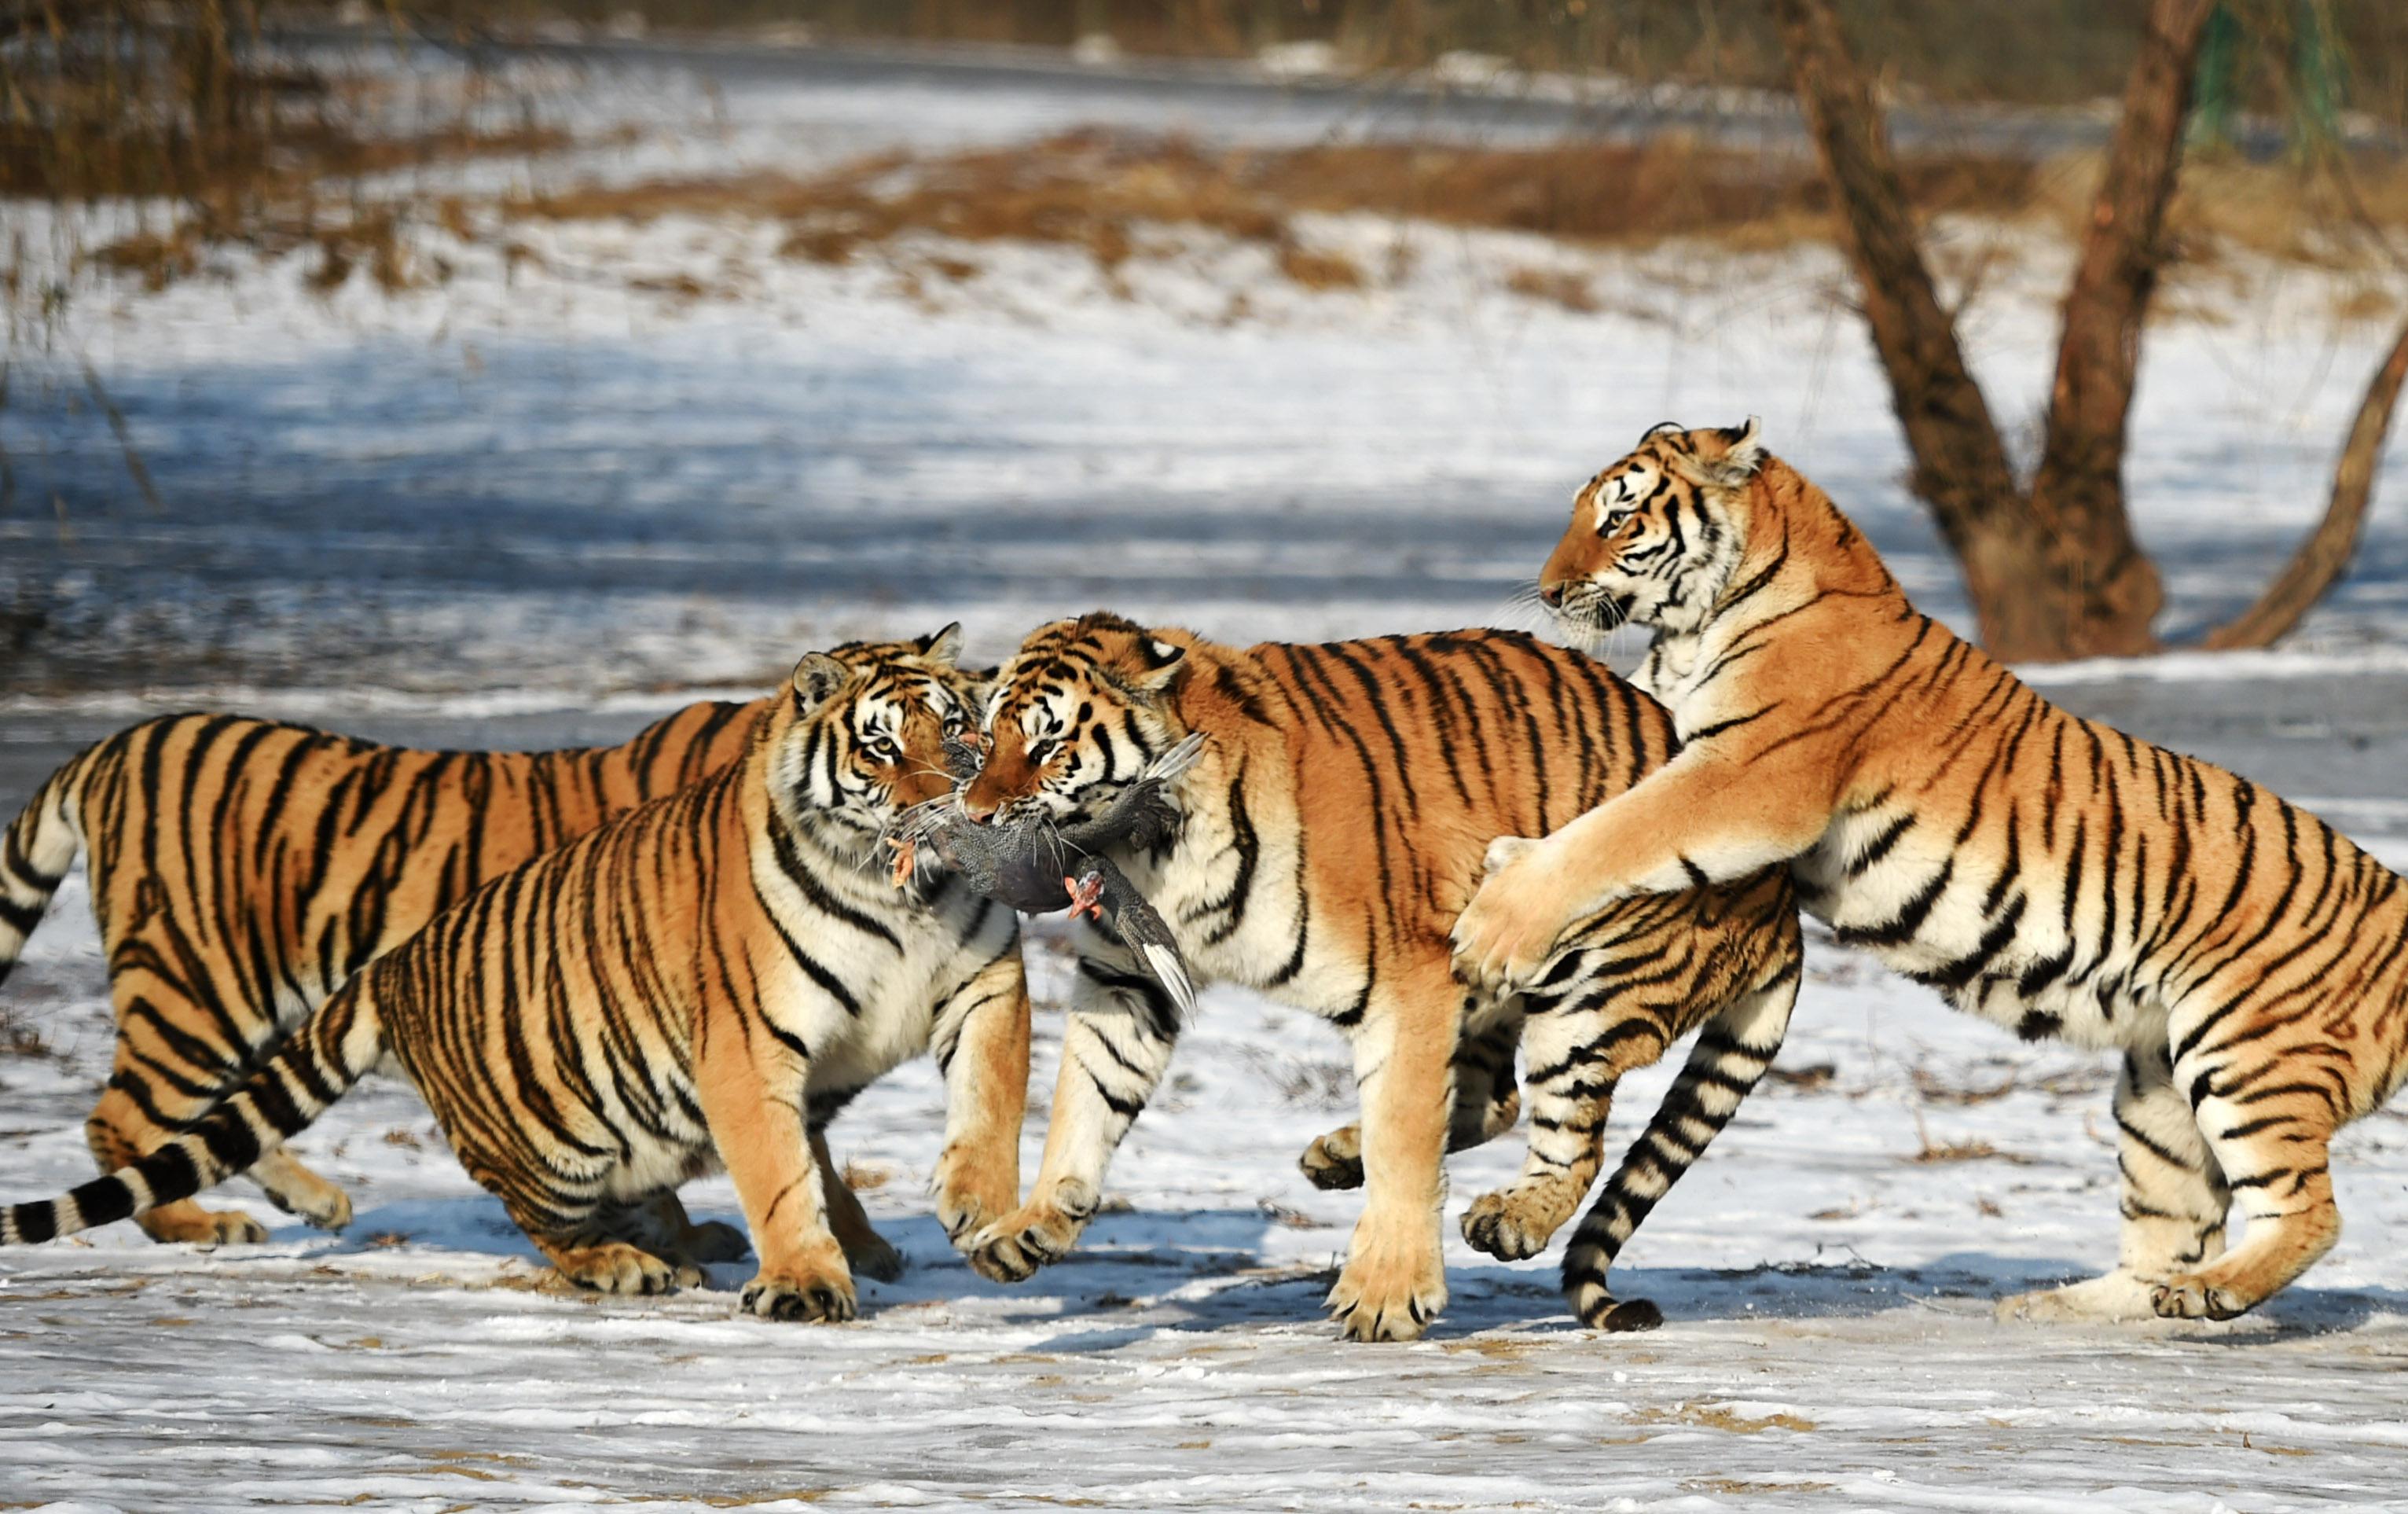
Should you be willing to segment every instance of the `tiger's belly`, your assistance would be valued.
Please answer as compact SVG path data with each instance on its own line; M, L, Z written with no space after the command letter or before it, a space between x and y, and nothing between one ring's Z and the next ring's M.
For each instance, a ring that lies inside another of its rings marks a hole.
M1951 1006L2000 1024L2026 1040L2057 1039L2094 1048L2117 1049L2165 1040L2167 1010L2120 943L2086 937L2078 910L2070 928L2061 877L2021 873L2000 884L2000 868L1963 853L1936 853L1897 844L1868 865L1869 828L1842 820L1818 846L1791 864L1802 908L1829 927L1842 944L1866 948L1890 968L1936 990Z

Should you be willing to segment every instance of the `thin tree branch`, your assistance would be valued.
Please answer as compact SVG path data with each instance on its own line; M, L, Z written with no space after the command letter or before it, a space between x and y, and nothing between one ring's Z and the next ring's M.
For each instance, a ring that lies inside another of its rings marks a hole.
M2403 380L2408 378L2408 323L2403 324L2385 362L2375 370L2337 464L2330 500L2324 518L2255 604L2233 620L2207 634L2201 644L2214 651L2265 647L2289 632L2341 576L2350 561L2371 497L2374 477Z
M2214 0L2154 0L2124 95L2122 108L2065 307L2058 361L2047 413L2043 449L2033 481L2034 506L2045 520L2065 519L2065 535L2086 545L2095 544L2089 523L2074 517L2108 509L2122 512L2121 468L2144 316L2161 258L2164 212L2176 182L2196 58ZM2112 576L2125 565L2099 562L2096 570ZM2128 531L2116 532L2123 551L2135 552Z
M1830 0L1777 0L1775 8L1800 107L1838 201L1845 247L1862 294L1864 314L1892 388L1894 404L1915 462L1914 491L1929 504L1960 559L1978 548L1979 526L2016 512L2020 495L1987 402L1971 376L1919 248L1905 193L1886 141L1884 119L1848 47Z

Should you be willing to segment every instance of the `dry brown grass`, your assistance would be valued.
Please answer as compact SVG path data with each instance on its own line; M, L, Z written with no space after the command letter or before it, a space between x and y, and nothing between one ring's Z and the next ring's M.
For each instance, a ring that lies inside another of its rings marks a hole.
M1107 268L1136 255L1149 225L1199 226L1237 239L1297 250L1292 219L1299 212L1364 213L1526 232L1592 243L1644 244L1682 236L1790 237L1828 216L1828 196L1807 163L1708 148L1670 137L1640 148L1592 143L1539 150L1454 149L1387 143L1211 152L1187 140L1077 131L1020 147L912 159L884 154L808 180L771 175L668 180L545 194L511 203L513 214L558 220L752 216L789 222L788 254L831 264L911 231L971 241L1008 240L1085 247ZM2029 202L2033 171L2028 165L1977 159L1910 160L1905 172L1917 203L1929 210L2010 213ZM1353 288L1327 253L1297 252L1286 259L1306 281Z
M1599 309L1589 278L1574 270L1522 267L1512 270L1506 279L1507 290L1526 297L1557 305L1575 313L1594 313Z
M1213 151L1188 140L1085 130L1014 147L924 157L882 154L809 180L763 173L556 191L504 204L504 219L651 221L668 215L779 222L783 256L834 267L875 252L914 283L924 272L958 284L979 268L954 252L908 245L915 236L963 243L1012 242L1082 249L1114 283L1131 262L1183 250L1159 228L1193 228L1267 250L1279 272L1306 290L1340 291L1400 281L1412 271L1409 256L1374 268L1303 235L1300 216L1345 213L1526 233L1589 246L1640 247L1693 238L1742 251L1770 251L1835 235L1828 190L1809 159L1725 151L1672 136L1644 145L1570 144L1529 151L1384 143ZM2323 264L2381 256L2328 176L2214 160L2196 168L2173 211L2170 254L2200 263L2234 248ZM1900 170L1919 214L1969 216L2077 233L2099 170L2094 157L2048 164L1949 155L1906 159ZM1505 288L1581 314L1600 309L1587 277L1575 268L1524 264L1504 272ZM2355 201L2379 227L2408 228L2408 169L2368 163L2354 166ZM1977 288L1986 269L1967 267L1957 281ZM2361 302L2372 311L2386 296L2372 291Z
M1762 1419L1746 1419L1726 1405L1684 1403L1669 1409L1651 1409L1635 1417L1641 1423L1676 1423L1721 1430L1731 1433L1752 1435L1774 1428L1808 1434L1818 1428L1815 1422L1783 1411Z

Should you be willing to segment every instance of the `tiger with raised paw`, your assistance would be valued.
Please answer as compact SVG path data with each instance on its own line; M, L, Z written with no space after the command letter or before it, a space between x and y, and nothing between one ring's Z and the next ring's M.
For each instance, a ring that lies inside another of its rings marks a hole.
M1455 933L1464 972L1490 987L1529 981L1569 927L1612 902L1787 864L1803 907L1956 1005L2019 1031L2124 1053L2116 1094L2124 1223L2119 1265L2101 1277L2004 1301L2001 1313L2061 1319L2229 1318L2257 1306L2328 1252L2341 1233L2327 1161L2332 1134L2393 1096L2408 1074L2408 897L2400 879L2323 822L2246 779L2057 710L1995 661L1913 607L1870 545L1822 491L1761 446L1755 422L1726 429L1657 428L1579 492L1570 526L1544 567L1540 593L1568 625L1595 635L1627 623L1656 628L1640 682L1670 709L1682 751L1638 785L1541 840L1506 843ZM2236 1201L2248 1222L2241 1244L2226 1249L2227 1213Z
M934 1174L940 1220L958 1238L1013 1204L1027 1065L1028 1014L1015 916L937 874L897 892L879 843L907 808L951 790L941 743L971 727L977 685L953 665L959 635L953 629L924 642L841 648L803 657L787 687L753 709L738 762L488 882L337 990L214 1112L134 1163L57 1200L0 1211L0 1242L41 1241L181 1199L248 1166L306 1126L370 1069L390 1057L427 1101L458 1158L570 1282L606 1291L658 1291L699 1280L687 1233L663 1199L681 1182L724 1165L733 1177L761 1267L742 1296L745 1311L771 1318L848 1319L856 1309L853 1279L828 1215L839 1187L818 1161L821 1127L874 1077L932 1045L946 1076L948 1137Z
M986 754L962 801L972 816L1089 818L1193 733L1205 738L1193 765L1162 787L1179 820L1161 844L1110 853L1160 913L1197 977L1236 982L1324 1017L1352 1040L1362 1124L1315 1141L1303 1166L1322 1187L1364 1185L1366 1205L1328 1305L1349 1336L1365 1340L1417 1337L1447 1299L1439 1237L1443 1151L1490 1139L1515 1120L1514 1042L1526 1052L1532 1134L1521 1178L1472 1204L1462 1223L1471 1245L1503 1258L1533 1255L1577 1209L1600 1167L1604 1124L1617 1080L1702 1024L1691 1062L1606 1191L1625 1237L1727 1120L1780 1049L1797 988L1800 949L1793 901L1778 871L1729 886L1607 908L1571 931L1546 974L1517 994L1467 993L1450 975L1447 930L1471 890L1492 837L1558 825L1639 782L1673 752L1664 713L1592 658L1515 634L1489 630L1240 649L1099 613L1039 628L998 671L984 714ZM1085 922L1042 1166L1026 1204L971 1240L971 1262L988 1276L1015 1281L1068 1251L1099 1205L1107 1162L1163 1076L1181 1027L1169 996L1129 946ZM1584 1256L1598 1321L1636 1329L1661 1319L1645 1300L1612 1301L1605 1286L1610 1248Z

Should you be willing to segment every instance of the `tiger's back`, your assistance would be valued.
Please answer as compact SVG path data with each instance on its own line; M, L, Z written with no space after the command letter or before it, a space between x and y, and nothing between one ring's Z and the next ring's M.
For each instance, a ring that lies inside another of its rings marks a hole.
M154 717L102 740L55 772L0 842L0 977L4 977L79 850L83 850L118 1021L115 1065L86 1133L103 1171L122 1165L208 1109L295 1023L358 972L482 883L645 801L724 768L740 756L752 705L704 701L672 713L622 745L528 753L431 751L381 745L280 722L206 713ZM255 1175L280 1203L318 1218L339 1218L349 1208L339 1192L281 1153ZM154 1238L213 1241L258 1238L253 1221L185 1204L144 1217Z
M197 1192L308 1126L372 1067L390 1056L420 1089L462 1163L573 1281L601 1290L654 1291L695 1277L674 1187L724 1162L734 1179L763 1263L745 1307L778 1318L849 1318L853 1285L820 1127L864 1085L932 1043L948 1077L948 1146L936 1162L944 1218L957 1232L1014 1196L1028 1016L1013 915L944 878L896 890L877 843L908 807L948 791L940 739L967 728L970 678L954 667L955 627L921 643L850 643L798 664L791 695L758 702L739 764L639 806L487 882L345 984L220 1107L148 1155L59 1199L0 1210L0 1239L44 1241ZM627 1234L626 1215L660 1204L678 1220L666 1238Z

